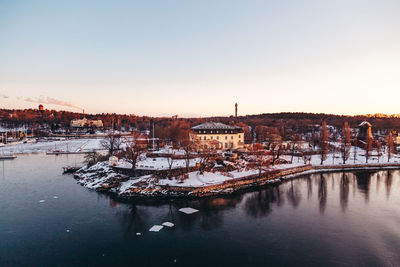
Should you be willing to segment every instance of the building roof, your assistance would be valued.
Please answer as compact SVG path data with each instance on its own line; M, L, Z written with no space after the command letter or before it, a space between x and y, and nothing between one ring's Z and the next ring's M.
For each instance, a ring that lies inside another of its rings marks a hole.
M202 130L219 129L223 129L230 130L239 129L240 127L228 125L222 123L216 122L205 122L207 123L200 124L191 128L193 130Z
M364 121L360 123L359 126L360 127L371 127L372 126L369 122L365 121Z

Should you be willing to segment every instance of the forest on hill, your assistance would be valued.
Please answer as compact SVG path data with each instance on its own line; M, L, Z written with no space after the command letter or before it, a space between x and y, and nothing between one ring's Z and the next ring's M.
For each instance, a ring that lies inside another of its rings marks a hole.
M23 125L57 125L60 127L69 127L71 120L85 117L88 119L102 120L105 128L125 129L126 130L134 128L141 130L151 129L152 122L154 122L155 132L160 132L164 129L172 126L177 127L189 128L197 124L207 121L216 121L228 124L234 124L247 125L254 129L258 126L264 126L281 128L282 127L293 129L304 130L320 125L324 121L329 125L341 128L346 120L352 128L357 127L359 123L365 120L369 121L372 125L374 129L400 129L400 117L397 115L389 115L379 114L350 116L330 114L318 113L287 112L240 116L236 118L232 116L226 117L190 118L162 117L138 116L136 115L108 113L94 114L86 114L66 111L27 109L0 109L0 122L3 127L15 127Z

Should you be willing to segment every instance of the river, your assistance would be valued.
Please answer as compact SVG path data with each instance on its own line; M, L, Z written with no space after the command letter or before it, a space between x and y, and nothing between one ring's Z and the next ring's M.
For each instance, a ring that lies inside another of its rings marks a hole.
M137 266L170 265L181 266L206 265L215 266L219 265L244 266L254 265L321 266L335 266L339 265L360 266L370 265L383 266L400 265L400 171L357 172L314 174L287 181L277 186L271 186L255 191L238 193L228 197L217 197L199 200L184 200L143 202L133 201L123 203L107 195L89 190L77 184L71 175L62 175L62 166L82 162L83 155L37 155L20 155L14 160L0 161L0 266L111 266ZM174 223L172 228L165 227L159 232L148 232L150 227L168 221ZM200 211L189 215L177 211L183 207L191 207Z

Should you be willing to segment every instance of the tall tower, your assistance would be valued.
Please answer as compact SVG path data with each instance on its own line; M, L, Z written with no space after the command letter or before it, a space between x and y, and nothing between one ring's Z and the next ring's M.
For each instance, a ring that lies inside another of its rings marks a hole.
M235 118L237 118L238 105L239 104L235 103Z

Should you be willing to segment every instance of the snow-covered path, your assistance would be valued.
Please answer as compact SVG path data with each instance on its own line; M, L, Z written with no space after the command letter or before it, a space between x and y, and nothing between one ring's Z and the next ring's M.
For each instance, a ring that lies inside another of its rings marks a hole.
M97 150L102 148L100 143L102 139L69 139L71 140L55 141L51 141L28 143L24 143L10 144L0 147L0 154L9 154L32 153L47 152L52 150L56 150L68 152L81 152Z

